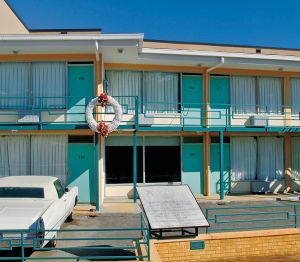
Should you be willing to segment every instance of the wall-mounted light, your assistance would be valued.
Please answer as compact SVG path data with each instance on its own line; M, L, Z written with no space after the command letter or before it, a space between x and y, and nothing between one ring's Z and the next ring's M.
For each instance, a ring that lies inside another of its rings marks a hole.
M277 71L283 71L283 68L281 67L277 69L279 70Z
M15 54L19 54L20 51L18 50L13 50L12 53Z
M122 54L124 51L124 49L122 48L118 48L117 50L119 54Z

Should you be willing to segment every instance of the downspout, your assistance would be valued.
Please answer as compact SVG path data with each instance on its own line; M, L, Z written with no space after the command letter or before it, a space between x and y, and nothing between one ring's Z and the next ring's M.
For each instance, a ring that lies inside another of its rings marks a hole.
M217 68L218 68L225 64L225 58L223 57L221 57L221 62L216 65L212 67L207 69L207 73L208 73L216 69Z
M96 60L98 63L100 59L99 52L99 41L97 40L95 40L95 50Z

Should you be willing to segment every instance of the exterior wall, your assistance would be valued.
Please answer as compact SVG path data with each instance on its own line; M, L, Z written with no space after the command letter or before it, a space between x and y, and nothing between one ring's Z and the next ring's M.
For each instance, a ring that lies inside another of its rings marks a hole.
M250 231L226 233L217 233L201 235L194 239L159 240L151 240L151 261L160 262L171 261L173 262L198 261L258 261L275 259L277 261L287 261L290 257L295 259L299 256L298 252L300 247L300 229L277 229L273 230ZM201 240L205 242L205 247L201 250L190 250L190 242Z
M0 34L28 34L29 32L27 29L8 5L5 0L1 0L0 3Z

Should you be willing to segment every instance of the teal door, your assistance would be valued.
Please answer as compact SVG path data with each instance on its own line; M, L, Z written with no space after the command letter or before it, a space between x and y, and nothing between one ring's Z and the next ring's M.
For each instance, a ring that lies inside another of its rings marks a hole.
M219 143L211 143L210 148L210 172L211 170L210 179L210 188L211 194L218 194L220 191L220 156ZM230 144L228 143L224 143L223 146L223 159L224 179L225 193L230 191Z
M183 122L184 126L197 126L201 125L202 121L201 115L201 111L203 100L203 79L201 75L182 75L182 92Z
M69 65L68 68L68 110L67 121L77 123L75 122L80 122L85 123L85 111L87 103L94 97L94 69L93 65Z
M94 159L95 159L94 154L94 144L88 143L68 143L68 185L73 186L77 186L79 191L78 201L81 203L95 203L95 188Z
M211 77L210 80L210 104L211 108L210 117L210 122L211 126L227 126L225 125L229 123L229 110L226 110L227 106L230 102L230 96L229 77ZM226 112L227 114L228 117L226 117Z
M183 166L182 183L185 184L189 185L191 189L194 194L203 194L204 190L203 166L203 144L198 143L200 144L183 144Z

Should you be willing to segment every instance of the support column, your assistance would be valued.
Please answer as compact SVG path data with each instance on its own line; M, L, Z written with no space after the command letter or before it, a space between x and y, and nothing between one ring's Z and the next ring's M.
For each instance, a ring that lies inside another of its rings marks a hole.
M292 171L291 164L292 166L291 157L291 138L290 134L285 134L284 139L284 154L285 172L285 188L286 192L290 192L291 190L292 175Z
M220 145L219 143L220 149L220 200L223 200L224 198L224 180L223 163L223 130L221 130L220 133Z
M204 195L209 196L210 194L210 134L209 132L205 132L204 135L204 155L203 153L204 161Z
M290 79L288 76L284 76L284 88L283 92L284 100L284 120L285 118L284 124L285 126L289 126L291 123L291 107L290 90Z
M96 134L97 138L95 140L96 163L95 173L96 177L96 199L97 197L96 204L96 208L99 212L104 201L104 152L105 148L104 147L104 140L100 134ZM102 54L99 54L99 59L95 61L95 95L98 96L103 92L103 72L104 68L103 67ZM101 107L97 107L96 110L96 116L95 118L97 122L101 121L102 119L102 114L101 116L102 111Z
M203 155L204 159L203 158L204 164L204 195L209 196L210 194L210 136L209 132L205 132L204 135L204 145L203 149L204 149ZM210 99L209 94L210 96L209 83L209 74L206 69L203 73L203 77L204 81L203 80L204 88L203 87L204 94L203 92L204 100L203 98L204 104L204 119L203 123L205 127L209 127L210 107L209 102L210 104Z
M133 191L133 195L134 203L136 203L137 197L136 184L137 186L137 135L135 130L133 133L133 184L134 186Z

